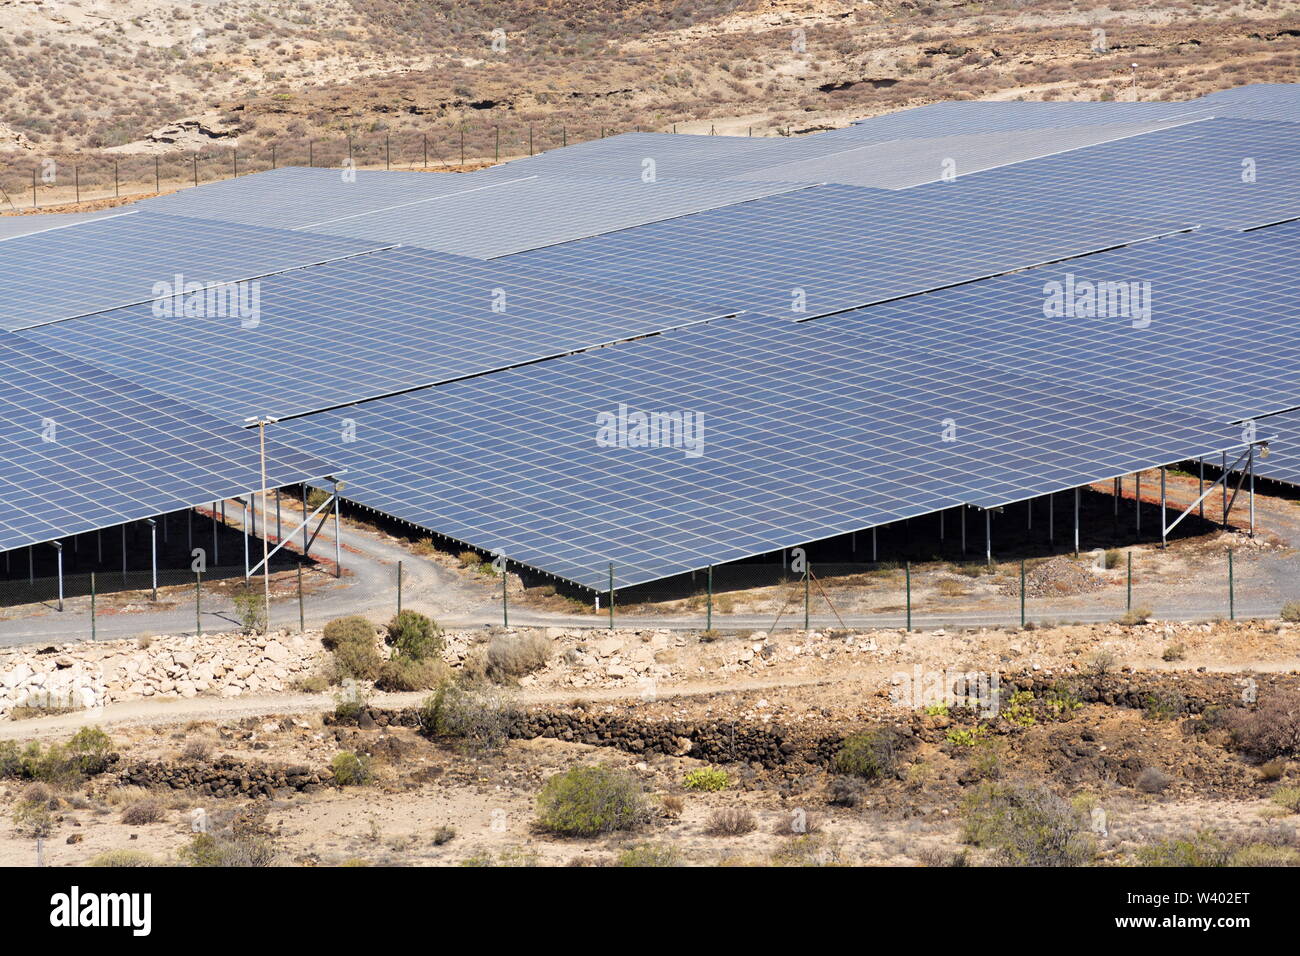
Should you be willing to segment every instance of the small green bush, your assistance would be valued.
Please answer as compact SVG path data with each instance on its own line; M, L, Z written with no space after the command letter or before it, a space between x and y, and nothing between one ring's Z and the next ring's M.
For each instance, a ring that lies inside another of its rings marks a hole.
M322 644L326 650L334 651L341 645L355 643L373 645L376 631L374 625L363 616L353 615L334 620L325 625L322 634Z
M652 867L677 867L682 865L682 855L675 847L659 846L646 843L629 848L620 853L614 865L621 867L647 868Z
M395 648L396 653L415 661L440 658L444 647L444 641L442 631L436 623L426 616L415 611L403 610L386 625L384 641Z
M333 652L336 679L349 679L365 681L374 681L380 676L385 662L373 642L368 644L350 642L339 645Z
M637 781L626 773L600 766L580 766L548 778L537 798L538 824L543 829L560 835L589 837L613 831L632 828L645 818L646 811L642 789Z
M890 728L876 728L855 733L844 740L833 762L834 769L840 773L852 775L868 780L878 780L888 776L894 772L897 760L898 734Z
M264 633L267 628L268 619L265 601L262 592L250 587L246 587L236 593L233 598L236 615L243 630L248 633Z
M382 691L403 692L434 689L449 679L449 669L441 659L426 659L418 660L401 655L396 655L389 660L382 663L374 685Z
M1000 863L1019 866L1076 866L1090 862L1096 854L1095 842L1085 828L1084 813L1043 786L985 782L979 786L964 801L963 841L974 845L993 849Z
M1153 614L1150 608L1144 607L1137 607L1127 611L1121 617L1119 622L1127 626L1133 626L1143 624L1147 622L1152 618Z
M1300 813L1300 787L1288 786L1278 788L1271 794L1270 798L1273 803L1293 813Z
M422 704L416 713L421 734L432 739L447 738L460 741L473 750L491 751L500 749L509 738L518 718L518 711L512 700L502 692L479 689L467 689L449 681L443 681Z
M685 775L683 785L690 790L706 792L713 792L725 790L730 784L730 779L727 771L717 768L710 767L692 770Z
M1300 601L1288 601L1281 607L1280 616L1283 621L1291 623L1300 622Z
M148 854L141 851L119 849L107 851L95 857L86 865L90 867L103 868L136 867L152 867L158 865L157 861Z
M18 800L12 812L12 820L17 831L22 835L33 838L47 837L53 830L55 821L47 800L26 798Z
M1190 836L1159 841L1140 848L1137 855L1140 865L1152 867L1219 867L1228 865L1232 855L1232 849L1213 830L1202 830Z
M80 773L87 776L101 773L107 769L112 743L108 735L98 726L88 726L78 730L68 742L67 751Z
M335 783L340 787L364 785L370 782L373 778L369 759L364 755L359 755L351 751L345 751L338 754L331 762L330 766L334 776Z

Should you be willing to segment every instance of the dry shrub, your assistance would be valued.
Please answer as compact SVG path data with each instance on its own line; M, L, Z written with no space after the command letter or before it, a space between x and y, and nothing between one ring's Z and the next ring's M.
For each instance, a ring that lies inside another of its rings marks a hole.
M212 750L212 745L210 741L204 738L193 738L186 743L181 753L182 759L193 761L204 761L208 759Z
M121 819L124 824L135 826L160 822L165 818L166 809L162 802L154 798L148 798L131 804L123 810Z
M1228 716L1228 723L1234 743L1241 751L1263 760L1300 754L1300 691L1285 691L1271 694L1260 701L1256 709L1235 711Z
M821 829L821 818L800 808L782 813L773 829L774 834L782 836L795 836L818 833Z
M505 683L526 675L543 667L549 658L552 650L550 641L538 634L525 635L500 635L493 639L486 651L486 676L494 682Z
M757 822L752 812L744 809L720 809L711 814L706 824L705 833L714 836L741 836L754 831L757 827Z

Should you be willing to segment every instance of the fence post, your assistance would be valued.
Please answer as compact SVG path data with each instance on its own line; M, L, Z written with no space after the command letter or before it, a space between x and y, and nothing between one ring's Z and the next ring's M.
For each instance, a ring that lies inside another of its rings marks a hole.
M810 605L810 566L805 554L804 589L804 631L809 630Z
M160 185L160 158L155 155L155 192L159 193L161 192Z
M712 576L713 567L710 565L707 570L707 594L706 617L706 630L712 630L713 591Z
M1233 553L1230 547L1227 552L1228 564L1229 615L1230 620L1235 620L1235 595L1234 580Z
M500 130L499 125L495 127L495 160L499 163L500 155Z
M32 173L32 195L33 200L32 207L34 210L38 208L37 183L37 169L33 166Z
M508 566L503 556L502 561L502 598L503 620L503 627L509 628L508 617Z
M1026 579L1025 560L1022 558L1020 562L1020 626L1022 630L1025 626L1026 622Z
M609 563L609 629L614 629L615 602L614 583L614 566L612 562Z
M309 167L314 167L314 140L309 140Z
M530 123L529 130L529 154L530 156L534 155L533 127Z
M391 170L391 134L386 133L385 138L385 152L386 170Z
M114 160L114 174L115 198L120 198L119 162L118 160Z
M302 568L302 563L300 560L297 567L297 583L299 612L300 634L305 632L305 619L303 589Z
M91 571L90 576L91 601L90 606L91 634L91 639L93 643L97 638L96 611L96 586L95 573Z
M562 147L567 147L567 126L562 125Z
M1132 607L1132 550L1127 553L1127 590L1126 609L1131 611Z
M427 133L422 133L423 166L426 170L428 166L428 148Z
M193 185L198 186L197 161L197 152L192 157Z
M459 136L460 144L460 165L463 167L465 163L465 130L463 124L460 128Z
M232 150L232 178L238 178L238 152L236 148Z
M403 563L400 559L397 564L397 613L399 617L402 612L402 599L403 577Z
M202 633L201 620L201 571L196 571L196 602L195 606L196 620L196 637Z
M910 632L912 628L911 582L910 575L910 560L905 562L905 593L906 615L906 630Z
M272 170L276 170L278 168L277 163L277 151L276 144L272 143L271 148Z

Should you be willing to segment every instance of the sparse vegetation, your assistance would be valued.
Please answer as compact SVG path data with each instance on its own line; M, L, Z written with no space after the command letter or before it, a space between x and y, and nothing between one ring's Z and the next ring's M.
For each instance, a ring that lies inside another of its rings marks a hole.
M992 851L1000 863L1024 866L1077 866L1091 862L1096 852L1094 840L1086 830L1082 814L1069 803L1039 784L983 783L965 799L963 806L963 841Z
M369 758L365 755L349 751L345 751L338 754L331 762L330 766L335 783L340 787L364 785L374 780Z
M623 772L600 766L580 766L551 777L546 781L537 799L537 822L542 829L564 836L593 836L613 831L633 828L645 818L646 810L641 786L635 779Z
M715 792L725 790L730 784L730 778L726 771L719 768L708 767L691 770L684 776L683 785L689 790L708 792Z
M899 739L897 732L890 728L882 727L858 732L845 739L834 759L834 769L839 773L851 775L870 781L878 780L893 774L896 768Z
M745 809L726 808L714 811L709 817L705 826L705 832L712 836L726 836L731 837L740 836L753 832L757 827L757 822L752 812Z

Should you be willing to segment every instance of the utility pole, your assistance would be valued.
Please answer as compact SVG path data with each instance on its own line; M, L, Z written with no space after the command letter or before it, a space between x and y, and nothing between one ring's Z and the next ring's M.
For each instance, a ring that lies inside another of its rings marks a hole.
M264 518L262 541L263 558L262 562L264 591L264 632L269 630L270 607L269 596L269 552L268 529L265 517L268 513L265 441L265 426L279 420L269 416L259 416L245 419L247 423L257 426L259 431L260 470L262 507Z

